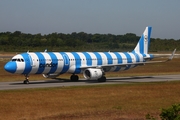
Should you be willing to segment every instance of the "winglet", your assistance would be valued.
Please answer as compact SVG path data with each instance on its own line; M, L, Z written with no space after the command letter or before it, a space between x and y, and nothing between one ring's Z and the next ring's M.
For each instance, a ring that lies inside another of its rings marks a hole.
M168 61L172 60L176 51L176 49L174 49L174 50L168 60Z

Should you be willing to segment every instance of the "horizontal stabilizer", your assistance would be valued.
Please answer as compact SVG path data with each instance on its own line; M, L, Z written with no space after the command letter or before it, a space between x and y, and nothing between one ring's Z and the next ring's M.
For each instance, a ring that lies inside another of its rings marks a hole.
M176 50L175 48L174 50L167 60L161 61L156 61L144 62L147 63L155 63L166 62L172 60L175 54ZM161 55L161 57L162 57L162 56Z
M174 49L174 50L169 58L169 60L172 60L176 51L176 49Z
M171 53L173 54L153 54L153 58L169 58L170 60L174 58L176 55L178 57L180 54L175 54L176 50L175 48L173 52Z

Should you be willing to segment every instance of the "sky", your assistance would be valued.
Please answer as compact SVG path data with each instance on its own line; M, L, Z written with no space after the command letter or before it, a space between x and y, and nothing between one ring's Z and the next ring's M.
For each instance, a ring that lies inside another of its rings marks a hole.
M41 33L42 35L46 34L57 33L65 33L80 32L91 33L123 35L127 33L134 33L139 36L141 36L146 26L152 26L152 38L173 39L180 40L180 0L0 0L0 32L11 32L20 31L24 33L36 34Z

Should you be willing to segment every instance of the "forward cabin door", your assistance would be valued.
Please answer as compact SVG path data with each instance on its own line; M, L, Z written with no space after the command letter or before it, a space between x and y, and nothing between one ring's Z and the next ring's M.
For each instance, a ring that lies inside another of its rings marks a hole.
M28 55L30 62L31 66L33 67L37 67L39 62L38 57L34 54L36 53L31 53Z
M63 54L64 61L64 65L67 66L69 66L69 59L67 55L65 54Z

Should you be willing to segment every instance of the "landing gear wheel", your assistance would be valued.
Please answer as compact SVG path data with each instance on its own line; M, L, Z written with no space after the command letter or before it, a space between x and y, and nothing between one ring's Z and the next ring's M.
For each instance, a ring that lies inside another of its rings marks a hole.
M103 76L97 80L99 81L97 82L106 82L106 78L107 77Z
M24 76L25 76L25 80L22 82L25 84L29 84L29 79L28 81L29 77L26 73Z
M23 83L25 84L29 84L29 80L24 80Z
M78 76L73 74L72 76L71 74L70 80L73 81L78 81L79 79L79 77Z

